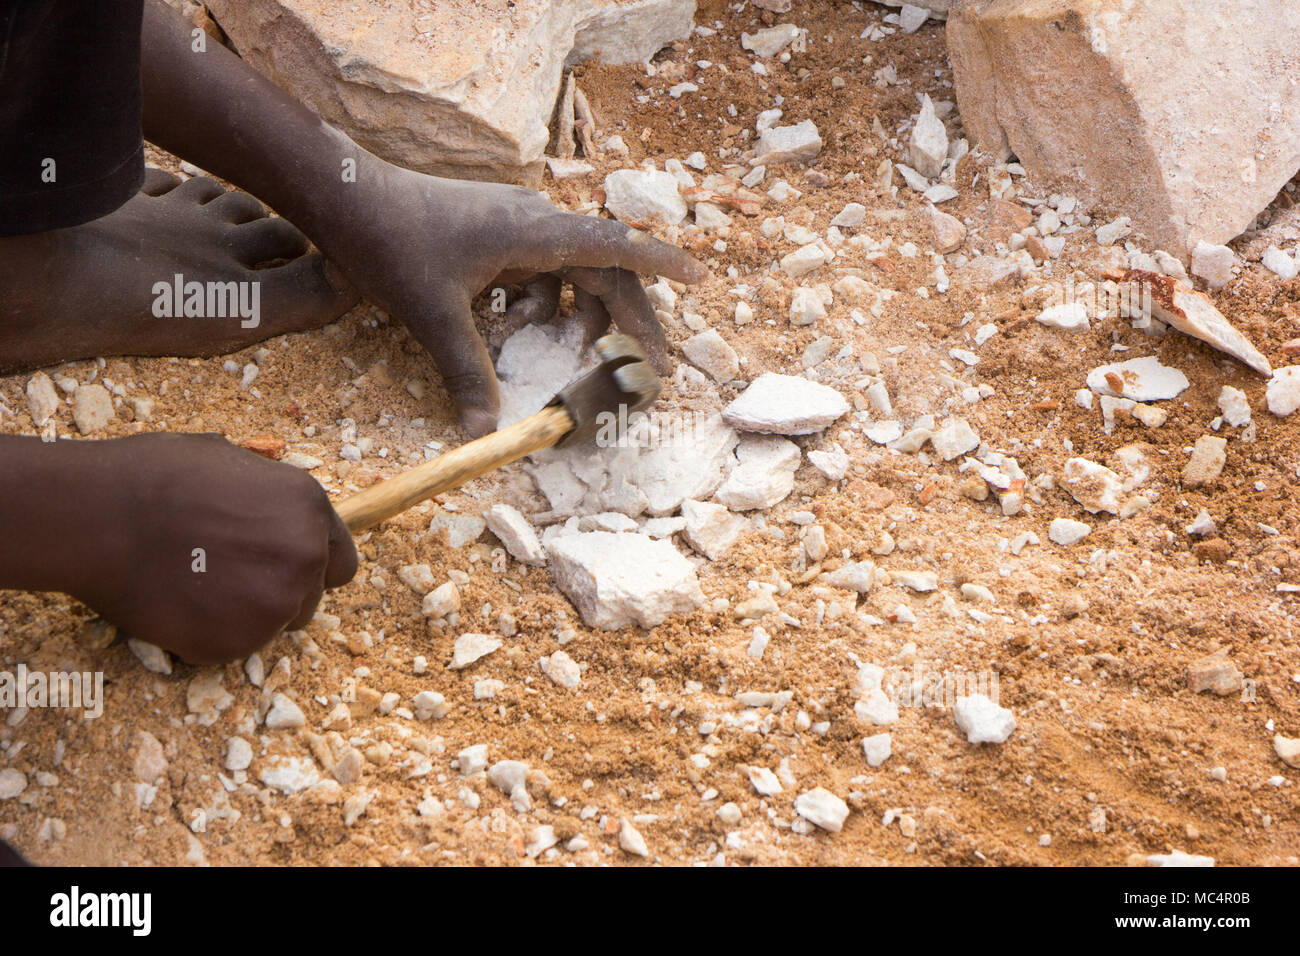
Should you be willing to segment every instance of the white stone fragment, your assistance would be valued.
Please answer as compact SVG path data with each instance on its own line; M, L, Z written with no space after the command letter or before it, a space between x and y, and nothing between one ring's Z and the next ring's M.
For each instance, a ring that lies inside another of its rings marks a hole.
M500 540L512 557L525 565L540 566L547 564L547 555L535 530L525 516L516 508L507 504L498 504L493 506L486 512L485 517L488 529Z
M746 528L746 520L734 514L724 505L687 499L682 505L682 516L685 520L684 538L698 552L711 560L718 560L727 552Z
M1280 417L1288 416L1300 409L1300 366L1289 366L1277 370L1273 375L1266 389L1267 406L1271 414Z
M502 642L499 638L489 635L477 633L465 633L458 637L453 646L453 655L448 667L452 670L459 670L467 667L483 657L489 655L502 646Z
M930 11L923 7L903 3L898 14L900 27L905 34L910 34L916 32L929 19Z
M1186 532L1190 535L1199 536L1209 536L1217 533L1217 528L1216 524L1206 509L1202 508L1192 523L1185 528Z
M28 780L25 774L13 768L6 768L0 771L0 800L12 799L21 795L26 789L28 785Z
M741 38L742 48L749 51L762 58L769 58L777 55L800 36L800 27L790 23L783 23L757 30L754 34L742 33Z
M932 179L939 178L948 155L948 138L946 129L942 121L937 117L933 103L928 94L924 96L921 109L916 118L909 142L908 158L910 163L922 176Z
M43 372L37 372L28 382L25 390L27 406L35 426L41 428L55 414L61 403L56 390L50 378Z
M258 777L262 783L287 795L297 793L309 788L320 782L320 775L310 757L288 756L273 756L268 759L259 772Z
M305 726L306 722L305 717L300 707L289 697L282 693L274 693L271 699L271 705L265 717L265 726L271 730L296 729Z
M135 638L129 638L127 644L132 653L148 671L169 676L172 672L172 665L170 655L160 647Z
M820 154L823 144L813 120L806 120L791 126L774 126L762 131L752 164L770 166L794 162L808 162Z
M102 384L79 385L73 394L73 420L82 435L88 435L99 431L115 418L111 395Z
M974 451L980 444L979 436L964 418L953 417L946 420L940 428L933 432L930 439L935 451L946 461L951 461L956 458Z
M433 691L421 691L415 695L412 701L413 714L417 720L424 721L442 719L450 710L443 694Z
M1233 269L1236 264L1236 256L1232 249L1223 245L1213 245L1200 240L1193 250L1191 258L1191 270L1194 275L1205 280L1210 287L1216 289L1225 285L1232 279Z
M625 852L635 856L644 858L649 856L649 850L642 835L632 824L628 819L622 818L620 826L618 840L620 848Z
M398 578L412 590L420 596L427 594L434 586L434 579L430 565L420 564L402 566L398 572Z
M1039 313L1036 320L1042 325L1067 331L1085 331L1090 327L1090 323L1087 309L1083 303L1075 302L1070 302L1052 306Z
M718 416L713 416L692 428L684 430L680 438L658 444L641 454L626 475L628 481L646 495L646 511L655 516L670 515L679 509L683 501L689 498L700 500L709 498L724 480L724 470L734 462L732 452L739 439L738 433Z
M747 776L755 790L760 796L771 796L782 792L782 786L776 775L769 769L750 765L747 769Z
M866 208L862 203L850 202L832 219L830 225L842 228L857 228L864 223L866 215Z
M454 582L448 581L426 594L422 603L421 611L424 616L436 619L442 619L459 610L461 603L459 589Z
M832 481L841 481L846 475L850 465L850 459L848 455L838 443L833 443L828 450L814 450L808 453L808 459L811 464L828 479Z
M866 594L870 592L874 584L875 576L875 566L873 562L867 561L860 562L848 562L825 576L826 583L830 586L854 591L860 594Z
M1240 389L1224 385L1218 397L1217 403L1226 424L1235 427L1242 427L1249 424L1253 418L1247 395Z
M1158 867L1212 867L1216 864L1212 857L1188 854L1182 851L1175 850L1168 854L1151 854L1146 857L1147 866Z
M879 768L892 753L892 736L888 733L882 733L864 738L862 742L865 756L869 766Z
M488 760L488 746L484 744L478 744L463 749L457 755L457 765L461 776L470 776L483 771L487 768Z
M866 724L873 726L887 726L897 722L899 718L899 713L897 705L882 689L877 688L871 691L855 703L854 710L855 715Z
M806 244L782 257L779 264L782 271L793 278L798 278L815 270L826 263L829 259L827 250L819 241Z
M1158 359L1152 356L1101 366L1090 372L1087 378L1087 386L1098 394L1128 399L1137 402L1168 400L1175 398L1188 388L1189 383L1185 375L1179 370L1163 366ZM1121 385L1123 389L1115 389L1116 382Z
M556 684L567 689L573 689L579 686L581 679L581 668L565 651L557 651L542 659L541 668L544 674Z
M1088 524L1070 518L1056 518L1049 524L1049 539L1059 545L1067 547L1077 543L1090 534L1092 529Z
M791 324L797 326L809 326L815 324L827 314L825 303L820 295L813 289L801 286L793 291L788 315Z
M1124 483L1117 473L1106 467L1086 459L1075 457L1065 462L1062 484L1071 496L1091 514L1103 513L1118 514L1124 489Z
M954 718L958 727L966 736L969 743L974 744L991 743L1000 744L1006 741L1016 728L1016 721L1011 711L998 705L986 695L976 694L956 699L954 707Z
M606 196L605 207L619 220L631 223L654 220L673 226L679 223L687 216L688 207L680 193L677 179L670 173L653 170L634 170L624 169L614 171L607 176L604 184Z
M635 624L647 628L656 626L673 614L688 613L705 602L692 564L668 541L652 539L645 535L593 532L568 535L555 539L550 546L550 567L557 585L574 604L587 625L610 631Z
M1262 256L1262 264L1277 276L1285 281L1290 281L1300 276L1300 260L1276 247L1269 247Z
M804 378L767 372L750 384L745 391L723 410L722 417L726 423L743 431L790 435L811 434L822 430L849 411L849 404L836 390Z
M728 382L737 377L739 370L739 363L737 353L715 329L708 329L687 339L682 346L683 353L689 362L720 384Z
M834 833L840 832L849 812L847 804L840 798L826 789L819 787L801 794L795 801L795 809L800 816L824 830Z
M797 445L781 437L745 435L736 448L737 463L715 494L715 499L734 511L743 511L769 508L785 499L793 489L795 475L801 460L801 452Z
M1242 333L1233 326L1208 297L1201 293L1175 284L1168 291L1168 296L1156 295L1151 298L1151 312L1154 317L1185 334L1198 339L1235 358L1264 375L1272 375L1272 368L1268 361Z
M234 772L248 769L252 762L254 755L251 745L245 738L234 736L226 740L226 755L224 761L224 765L227 770Z

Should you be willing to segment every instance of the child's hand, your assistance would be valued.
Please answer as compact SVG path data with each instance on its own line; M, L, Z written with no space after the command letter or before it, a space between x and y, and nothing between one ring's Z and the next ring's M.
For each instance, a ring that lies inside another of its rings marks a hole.
M687 253L618 222L561 212L537 192L518 187L433 178L386 164L366 165L359 174L355 196L362 197L329 237L313 237L367 297L403 322L434 357L469 434L478 436L495 428L499 402L495 372L471 314L471 298L489 286L541 276L527 286L531 296L512 309L513 317L526 321L554 317L562 281L570 281L589 338L603 332L610 321L639 341L662 373L667 367L666 340L636 273L665 276L684 282L701 282L709 272Z
M89 540L64 589L132 636L163 647L194 663L214 663L245 656L264 645L282 630L300 628L310 620L324 590L343 585L355 575L357 559L352 540L320 485L304 472L239 449L218 436L151 434L98 443L87 492Z

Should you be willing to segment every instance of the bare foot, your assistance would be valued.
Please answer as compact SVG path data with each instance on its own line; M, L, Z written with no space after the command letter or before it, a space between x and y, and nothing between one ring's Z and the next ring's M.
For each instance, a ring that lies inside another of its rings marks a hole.
M233 351L274 335L326 325L356 303L357 294L286 220L271 218L257 201L244 193L228 192L211 179L201 177L182 182L161 170L149 169L143 190L116 212L85 225L28 236L0 238L0 373L65 361L107 355L205 356Z

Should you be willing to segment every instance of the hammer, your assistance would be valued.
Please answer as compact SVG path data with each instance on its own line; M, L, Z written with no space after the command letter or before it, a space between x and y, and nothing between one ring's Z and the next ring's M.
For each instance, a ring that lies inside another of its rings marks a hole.
M563 389L539 412L375 485L334 505L350 532L359 534L425 500L541 449L577 444L597 434L600 415L627 406L628 414L649 407L659 395L661 383L636 341L623 334L608 334L594 344L601 364Z

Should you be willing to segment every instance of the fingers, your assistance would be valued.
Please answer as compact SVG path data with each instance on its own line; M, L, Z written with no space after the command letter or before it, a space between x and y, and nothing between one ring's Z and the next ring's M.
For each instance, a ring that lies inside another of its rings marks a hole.
M245 265L251 267L259 263L277 259L294 259L306 253L311 246L305 236L283 218L262 218L230 230L231 241L237 258ZM228 194L210 204L214 206L231 198L235 194Z
M358 566L358 557L353 539L342 519L331 506L330 511L330 525L328 537L329 549L329 558L324 577L324 586L328 589L338 588L349 582L355 576Z
M432 357L440 372L445 386L458 408L462 428L472 437L479 437L495 429L499 407L498 382L489 354L474 324L468 295L462 289L446 289L429 298L435 303L435 313L423 321L407 321L408 327Z
M591 269L580 268L565 270L564 276L578 288L591 295L598 297L615 326L638 341L659 373L668 374L669 367L666 335L657 318L638 277L630 271L619 269Z
M247 193L233 191L227 192L206 204L206 209L210 214L233 224L244 224L265 218L266 211L260 202Z
M521 237L521 256L528 260L523 264L540 272L556 271L565 267L618 268L644 274L662 275L685 283L698 283L710 276L707 268L681 249L613 220L557 212L531 237Z
M576 285L574 291L576 310L573 320L582 328L582 343L584 348L590 345L609 328L611 320L609 312L599 297L590 293Z
M507 324L510 330L514 331L532 323L548 323L554 319L558 311L562 288L562 281L558 276L545 274L537 277L525 284L523 297L511 304L507 311Z

